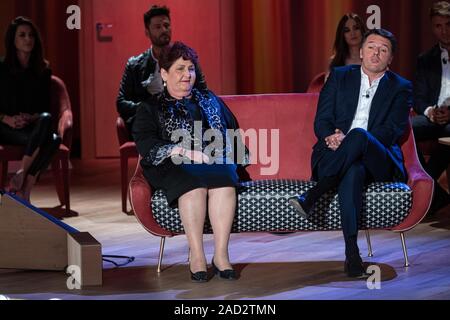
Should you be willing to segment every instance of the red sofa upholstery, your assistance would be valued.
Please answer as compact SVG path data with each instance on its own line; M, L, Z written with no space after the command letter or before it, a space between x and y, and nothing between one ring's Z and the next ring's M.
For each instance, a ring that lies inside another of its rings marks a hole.
M265 166L259 163L250 165L247 169L251 180L272 179L284 179L309 180L311 176L311 169L310 160L313 146L316 141L313 129L313 125L318 99L318 94L275 94L269 95L225 96L223 99L235 115L241 128L245 130L251 128L280 129L280 161L278 174L271 176L262 176L260 169ZM402 242L404 245L404 237L403 232L408 231L419 223L425 216L431 201L433 189L433 181L423 170L418 160L412 131L410 127L402 140L402 148L409 177L408 185L412 191L412 207L408 216L402 222L390 229L401 233ZM146 230L154 235L162 237L161 242L161 259L165 237L170 237L176 234L161 227L156 221L152 213L152 209L149 203L154 191L150 188L142 174L142 170L139 164L131 181L129 188L132 206L137 218ZM404 246L405 264L408 264L405 244Z
M316 75L310 83L306 92L309 93L320 93L321 90L323 86L324 86L326 73L324 72L321 73Z

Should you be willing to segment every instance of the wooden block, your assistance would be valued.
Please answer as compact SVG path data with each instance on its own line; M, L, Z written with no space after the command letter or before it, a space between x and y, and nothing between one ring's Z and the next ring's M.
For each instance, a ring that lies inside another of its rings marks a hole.
M79 267L80 275L73 277L80 283L81 287L88 286L102 286L102 259L101 244L87 232L79 232L77 233L67 234L68 265L69 266L75 266Z
M1 196L0 211L0 268L44 270L63 270L67 265L67 232L63 226L70 227L58 221L59 225L42 214L30 207L8 195Z

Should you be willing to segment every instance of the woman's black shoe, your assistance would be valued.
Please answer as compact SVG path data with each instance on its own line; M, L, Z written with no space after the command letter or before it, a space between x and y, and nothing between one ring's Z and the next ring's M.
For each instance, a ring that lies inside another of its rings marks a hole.
M236 280L237 278L237 276L235 270L231 269L227 269L222 271L218 269L214 263L214 258L213 258L211 263L213 268L214 274L218 276L220 279L229 280Z
M194 273L190 272L191 281L193 282L200 283L206 282L208 281L207 272L203 271L202 271Z
M208 275L206 271L201 271L193 273L193 272L189 270L190 272L190 277L192 282L200 283L207 282L208 280Z

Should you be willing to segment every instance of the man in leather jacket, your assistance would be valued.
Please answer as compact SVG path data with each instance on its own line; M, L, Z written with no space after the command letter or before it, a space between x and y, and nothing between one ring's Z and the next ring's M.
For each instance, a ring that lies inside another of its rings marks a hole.
M151 96L162 92L164 88L159 69L158 60L163 49L170 45L171 41L171 29L170 10L165 6L160 7L155 5L150 8L144 15L145 32L147 37L151 40L152 47L140 55L129 58L121 82L119 92L116 102L117 110L120 115L124 120L127 128L130 133L130 140L132 140L131 133L131 129L137 109L141 101L145 100ZM200 90L207 90L207 85L199 66L197 64L196 69L197 79L194 87Z

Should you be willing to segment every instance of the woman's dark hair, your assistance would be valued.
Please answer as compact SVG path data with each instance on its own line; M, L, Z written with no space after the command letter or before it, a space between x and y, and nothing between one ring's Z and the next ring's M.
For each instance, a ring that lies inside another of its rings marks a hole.
M357 14L353 13L348 13L343 16L339 22L336 32L335 40L333 48L334 56L333 54L332 60L330 64L330 69L334 67L340 66L344 66L346 60L350 53L348 45L345 39L344 33L345 27L346 22L350 19L354 20L361 31L361 36L363 37L366 31L366 27L363 21Z
M159 60L159 64L162 69L168 71L173 64L177 60L181 57L184 59L182 60L191 61L196 67L198 62L198 56L194 49L193 49L181 42L177 41L172 45L165 49L164 49L162 54Z
M144 20L145 28L149 28L148 27L151 22L151 20L153 17L160 16L167 16L170 22L170 10L168 7L164 6L153 5L144 15Z
M20 16L15 18L8 27L5 37L5 45L6 53L4 61L4 64L8 66L13 72L16 72L22 68L18 59L17 50L15 44L15 39L17 30L19 26L26 25L30 27L34 35L35 40L34 45L29 62L29 66L35 73L40 74L48 67L48 62L44 58L44 51L40 34L37 28L31 20L24 17Z

